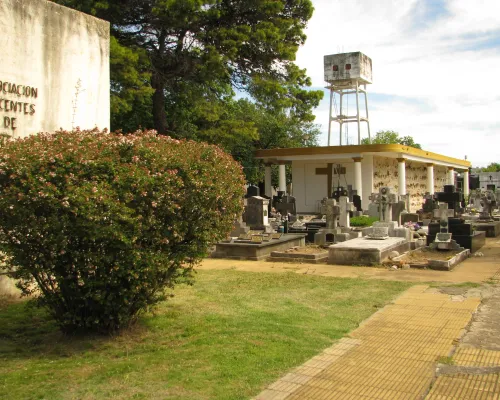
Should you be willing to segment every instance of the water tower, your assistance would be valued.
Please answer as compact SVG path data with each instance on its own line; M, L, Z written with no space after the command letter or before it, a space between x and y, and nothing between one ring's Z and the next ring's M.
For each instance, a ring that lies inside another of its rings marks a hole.
M328 145L330 146L332 122L337 122L339 126L340 145L343 145L342 134L344 124L353 122L357 123L358 141L358 145L361 144L361 123L366 122L368 130L368 138L371 139L368 112L368 103L366 85L372 83L372 62L369 57L360 52L353 52L351 53L343 53L324 56L324 78L328 85L327 87L330 91L330 101L328 135ZM349 115L348 103L349 95L355 95L356 101L356 115ZM361 117L359 95L360 93L364 95L365 105L365 115ZM337 109L336 93L339 98L339 106Z

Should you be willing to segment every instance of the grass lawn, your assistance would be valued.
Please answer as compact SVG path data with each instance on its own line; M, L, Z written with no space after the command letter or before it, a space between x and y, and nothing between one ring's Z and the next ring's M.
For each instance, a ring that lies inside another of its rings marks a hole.
M194 287L184 286L176 287L174 298L159 305L155 312L144 316L134 328L116 337L64 337L43 311L29 307L23 302L0 304L0 398L9 399L161 399L196 400L211 399L224 400L247 399L259 393L262 388L282 375L289 369L300 364L352 330L362 321L408 287L409 283L310 276L291 273L282 274L227 271L199 271Z

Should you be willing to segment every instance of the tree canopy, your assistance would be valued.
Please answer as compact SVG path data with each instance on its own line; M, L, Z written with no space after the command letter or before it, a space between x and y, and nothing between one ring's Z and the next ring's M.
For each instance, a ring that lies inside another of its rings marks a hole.
M166 110L187 88L201 100L212 101L233 94L232 90L247 92L259 102L280 110L287 109L292 115L309 122L314 118L310 109L318 104L322 94L304 89L311 84L305 72L293 63L297 49L306 40L304 29L313 12L311 0L93 0L59 0L58 3L95 15L111 22L112 44L111 49L114 111L127 111L132 105L131 97L140 98L148 94L144 87L148 85L152 92L152 115L154 128L161 134L177 130L177 121Z
M491 163L485 167L481 168L478 169L478 172L500 172L500 163L496 163L494 162L492 163Z
M378 131L375 136L371 141L367 138L362 139L361 144L400 144L421 149L421 145L414 141L413 137L409 136L400 137L398 133L394 131L389 130L385 131Z
M258 164L253 158L253 150L257 148L291 147L315 144L319 131L314 124L313 108L317 107L323 95L323 91L307 89L312 84L305 71L294 64L295 54L306 38L304 30L313 12L311 0L55 0L60 4L103 18L111 22L111 129L130 132L140 128L152 128L176 138L186 138L218 144L244 164L247 179L254 181L262 173L256 171Z

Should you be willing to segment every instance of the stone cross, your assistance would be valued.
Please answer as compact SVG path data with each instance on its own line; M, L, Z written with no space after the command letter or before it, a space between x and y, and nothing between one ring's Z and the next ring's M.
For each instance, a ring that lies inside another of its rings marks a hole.
M439 219L440 227L440 232L443 233L448 233L448 221L449 213L448 204L446 203L440 203L438 209L435 211L437 211L437 215Z
M336 199L324 198L321 203L322 204L321 209L321 214L326 215L326 229L336 229L338 225L338 218L340 214L340 207L336 203Z
M339 206L340 210L339 223L341 227L350 228L350 211L355 211L355 208L353 203L349 202L349 197L345 196L341 196L339 199Z
M378 204L379 218L380 222L390 222L392 219L392 205L397 202L397 196L395 193L391 193L391 189L388 187L381 187L378 193L372 193L369 198L372 202Z
M408 194L404 194L406 195L401 195L399 196L399 200L400 202L404 202L405 210L405 211L409 212L410 210L410 195Z
M332 163L328 163L326 168L316 168L316 175L326 175L327 177L327 197L331 197L332 196L333 180L333 165Z

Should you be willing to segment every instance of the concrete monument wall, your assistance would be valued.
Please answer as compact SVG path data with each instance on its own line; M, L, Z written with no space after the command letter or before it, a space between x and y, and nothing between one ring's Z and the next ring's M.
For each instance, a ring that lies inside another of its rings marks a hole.
M323 169L327 167L326 160L304 161L292 161L293 194L296 199L297 210L302 213L318 213L320 201L327 196L327 176L323 174L318 175L315 171L319 168ZM365 209L368 207L370 194L379 190L383 186L390 186L397 194L398 188L398 162L396 158L368 155L363 155L362 166L362 174L363 196L362 203ZM410 195L410 212L414 212L422 208L427 187L427 163L407 160L406 165L406 193ZM441 192L446 183L448 171L447 167L434 164L434 182L435 192ZM346 168L345 181L342 176L341 186L354 185L354 163L345 159L331 160L334 165L339 163ZM338 184L336 176L334 174L334 187Z
M442 166L434 165L434 191L437 192L443 192L444 188L444 187L447 183L448 171L447 167Z
M41 131L52 132L61 128L69 130L78 127L85 129L97 127L109 129L110 121L109 33L109 23L74 10L43 0L0 0L0 46L2 57L0 64L0 133L6 133L15 137L21 137Z
M422 207L423 201L423 196L426 190L427 179L426 164L407 160L406 163L406 193L410 195L410 212L414 212ZM383 186L389 186L397 193L399 185L398 182L398 159L374 156L374 189L376 193Z
M410 195L410 212L414 212L421 209L424 201L423 197L427 190L427 164L414 161L406 160L406 193ZM377 156L374 156L374 190L377 192L381 186L388 186L392 188L397 192L398 188L398 162L396 159ZM436 165L434 167L434 188L435 192L441 192L446 183L447 173L447 167Z

